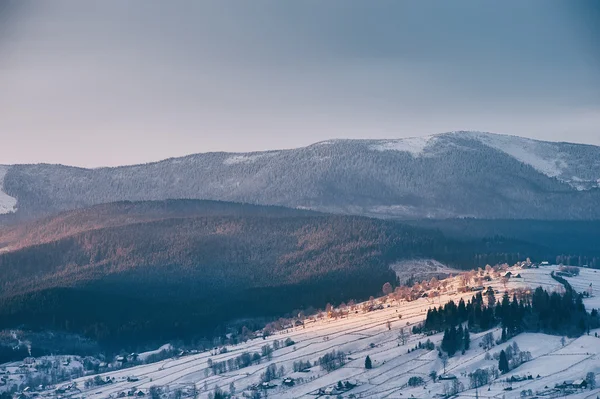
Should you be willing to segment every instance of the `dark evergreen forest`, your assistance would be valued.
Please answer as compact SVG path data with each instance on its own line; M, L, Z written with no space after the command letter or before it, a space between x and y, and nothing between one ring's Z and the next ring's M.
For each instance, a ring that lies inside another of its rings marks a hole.
M101 342L120 346L148 341L161 343L168 339L206 337L222 333L226 322L240 318L276 317L303 309L377 295L386 281L395 284L395 276L388 266L398 260L418 258L435 259L454 267L465 269L521 260L529 256L538 261L564 253L564 247L555 248L515 237L462 236L451 232L356 216L339 216L280 208L205 201L176 200L172 201L109 204L65 213L27 225L0 229L0 247L12 249L0 254L0 328L26 327L80 333ZM581 244L573 247L571 255L591 259L597 254ZM474 313L476 323L485 328L498 317L495 312L488 320ZM430 328L448 328L446 319ZM483 307L474 312L487 312Z

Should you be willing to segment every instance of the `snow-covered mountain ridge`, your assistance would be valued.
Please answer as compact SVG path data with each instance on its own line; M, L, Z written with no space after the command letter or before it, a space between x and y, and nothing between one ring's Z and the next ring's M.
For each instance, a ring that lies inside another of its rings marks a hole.
M0 170L0 213L9 213L16 208L17 218L39 217L60 211L120 200L158 200L176 198L209 199L284 206L381 217L420 218L474 217L481 218L600 219L600 146L539 141L520 137L477 132L450 132L431 136L390 140L329 140L298 149L245 153L204 153L147 164L112 168L85 169L58 165L13 165Z
M600 187L600 160L597 158L600 154L598 147L571 143L542 141L516 136L496 134L481 132L467 132L462 131L442 134L393 140L381 140L381 144L375 144L371 148L383 151L388 150L394 150L408 152L416 156L434 156L441 148L434 146L440 137L452 137L469 140L475 140L487 146L502 152L546 175L567 183L577 190L585 190ZM595 167L590 170L584 167L589 161L587 155L596 156L596 160L591 162Z

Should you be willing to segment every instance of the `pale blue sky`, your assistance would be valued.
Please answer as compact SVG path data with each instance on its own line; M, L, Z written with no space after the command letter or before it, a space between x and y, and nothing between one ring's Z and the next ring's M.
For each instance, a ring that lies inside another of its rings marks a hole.
M600 3L593 1L515 0L493 1L376 1L150 0L54 1L0 0L0 164L46 162L86 166L129 164L206 151L246 151L296 147L331 138L399 138L455 130L478 130L519 135L546 140L581 142L600 145Z

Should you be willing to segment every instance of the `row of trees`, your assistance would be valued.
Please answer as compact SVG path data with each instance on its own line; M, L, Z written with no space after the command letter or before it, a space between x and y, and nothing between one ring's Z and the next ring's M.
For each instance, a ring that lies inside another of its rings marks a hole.
M227 359L226 361L215 362L208 358L208 369L206 369L207 374L211 370L213 375L217 375L229 371L238 370L249 366L253 364L260 364L264 358L268 361L272 360L273 354L274 351L279 349L286 345L286 346L293 345L294 342L289 338L285 341L279 341L277 340L273 341L272 345L266 344L261 347L261 352L256 352L252 353L248 352L244 352L236 357Z

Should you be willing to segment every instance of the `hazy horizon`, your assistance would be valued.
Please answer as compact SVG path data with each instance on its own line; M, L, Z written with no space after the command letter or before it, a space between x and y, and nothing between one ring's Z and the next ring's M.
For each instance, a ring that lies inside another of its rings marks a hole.
M345 1L341 2L207 1L107 0L103 2L0 0L0 164L31 163L55 163L85 167L128 165L211 151L242 152L295 148L330 139L392 139L421 136L460 130L483 131L545 140L600 145L600 57L595 46L600 29L594 22L600 14L600 4L591 0L578 2L544 1L488 3L470 0L446 2Z

